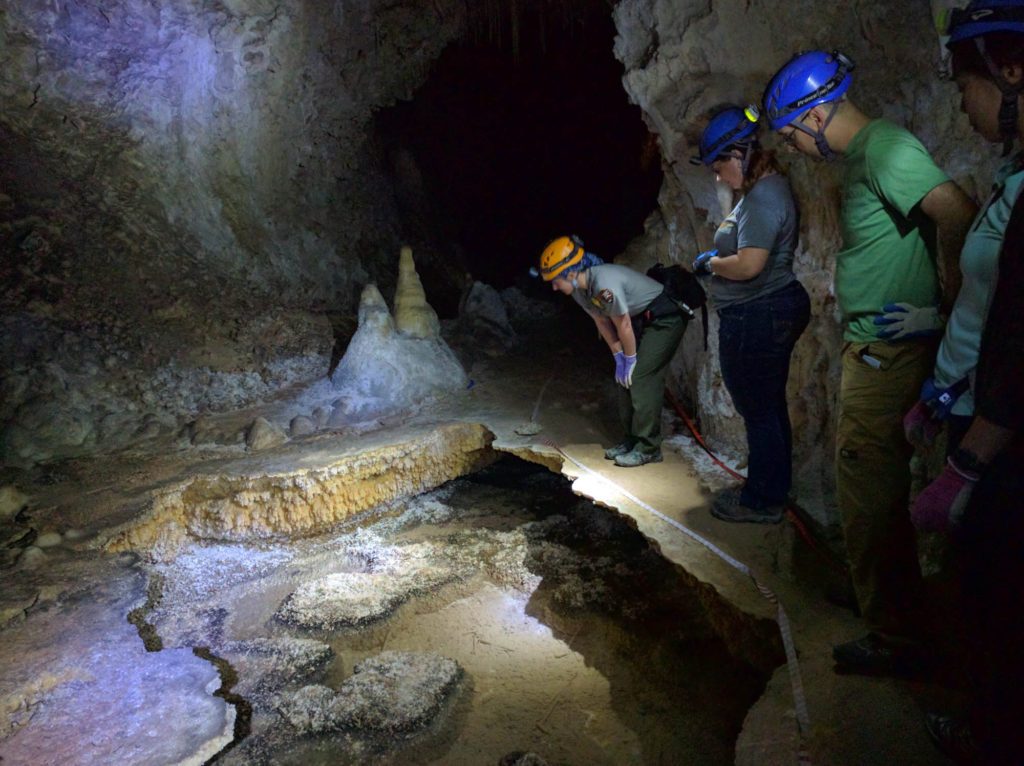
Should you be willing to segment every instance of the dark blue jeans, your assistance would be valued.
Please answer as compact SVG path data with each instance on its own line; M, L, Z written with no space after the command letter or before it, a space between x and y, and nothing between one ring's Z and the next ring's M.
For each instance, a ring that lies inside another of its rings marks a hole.
M797 340L809 323L811 301L800 282L794 281L777 291L742 304L729 306L719 310L719 352L722 375L735 407L745 422L749 454L747 480L740 496L740 503L755 510L787 502L792 480L792 436L786 396L791 353Z

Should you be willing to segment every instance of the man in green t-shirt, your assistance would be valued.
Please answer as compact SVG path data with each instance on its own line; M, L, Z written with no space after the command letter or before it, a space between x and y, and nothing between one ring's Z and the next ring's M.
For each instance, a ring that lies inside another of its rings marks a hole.
M795 56L773 77L764 94L764 107L771 126L791 148L824 161L841 160L844 172L842 221L843 248L836 254L835 291L844 329L836 454L836 496L857 603L870 632L862 638L833 647L838 671L901 676L922 670L920 580L914 532L909 520L910 460L912 449L903 434L902 417L918 399L920 387L932 369L941 324L940 307L951 307L959 287L958 255L977 206L937 167L915 136L885 119L869 119L845 98L854 65L843 54L814 51Z

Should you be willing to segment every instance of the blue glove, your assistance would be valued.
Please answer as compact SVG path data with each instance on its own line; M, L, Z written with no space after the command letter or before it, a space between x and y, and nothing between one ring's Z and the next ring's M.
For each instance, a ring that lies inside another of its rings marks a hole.
M626 356L623 350L614 354L613 357L615 361L616 368L615 369L615 379L618 384L624 377L625 373L625 360Z
M616 377L616 382L620 385L627 389L630 387L633 373L636 363L636 355L631 356L623 354L623 364L621 370L617 368Z
M878 338L892 340L902 340L936 334L941 330L945 321L939 316L937 306L918 307L908 303L889 303L884 306L881 314L874 319L874 324L886 326L875 334Z
M928 378L922 385L920 396L921 401L930 411L933 419L940 421L947 417L960 395L960 391L949 388L940 388L935 385L933 378Z
M708 276L712 274L709 264L710 259L718 255L718 249L703 252L692 262L691 269L693 273L698 276Z

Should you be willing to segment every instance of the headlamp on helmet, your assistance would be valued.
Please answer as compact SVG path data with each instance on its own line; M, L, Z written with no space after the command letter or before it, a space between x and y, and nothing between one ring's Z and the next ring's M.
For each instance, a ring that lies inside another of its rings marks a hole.
M702 133L699 149L699 156L690 158L691 164L709 166L732 146L738 146L747 150L756 142L756 134L760 112L756 105L749 105L744 109L737 107L728 107L714 116Z

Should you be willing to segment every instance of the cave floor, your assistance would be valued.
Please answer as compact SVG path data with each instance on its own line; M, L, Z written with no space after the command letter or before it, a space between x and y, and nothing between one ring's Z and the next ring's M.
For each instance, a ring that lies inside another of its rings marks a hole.
M621 469L603 459L602 449L615 441L614 388L603 357L558 354L554 365L537 366L529 355L512 353L475 360L468 389L403 420L367 433L324 432L263 451L247 452L242 444L198 452L171 440L111 458L72 461L40 467L21 480L30 503L5 541L10 550L34 541L35 559L3 560L0 606L0 725L0 758L21 763L14 754L35 753L30 763L62 762L90 744L46 740L59 730L46 713L62 705L94 718L117 742L116 757L125 762L202 763L230 741L238 726L233 706L210 704L219 685L216 671L186 648L146 653L134 616L148 601L153 584L138 572L123 576L143 556L167 557L200 528L156 513L173 496L186 505L200 475L210 487L233 477L284 475L296 465L308 473L330 467L332 478L343 483L365 454L383 455L397 473L423 457L405 446L460 431L455 441L431 443L424 454L463 449L474 457L439 468L411 490L426 491L489 461L477 435L458 430L464 424L481 425L491 449L544 465L572 479L574 492L622 514L713 603L711 619L731 653L771 674L764 693L748 712L734 752L736 764L793 764L802 746L813 764L945 764L924 733L922 707L956 702L956 693L936 684L839 675L832 670L831 646L861 636L863 628L850 612L826 603L821 592L832 572L798 534L792 519L775 526L726 524L709 516L711 494L732 481L706 458L678 419L665 410L667 437L663 463ZM810 728L800 736L790 672L783 660L775 608L753 582L777 595L791 626ZM297 413L287 400L258 409L268 420L286 423ZM141 708L150 691L163 701L154 719L124 714ZM111 554L72 565L69 556L100 549ZM245 528L221 528L213 537L245 540ZM303 530L286 518L286 534L313 534L317 520ZM275 539L272 518L257 531L269 544ZM171 535L151 531L157 521L175 530ZM249 422L255 411L223 416ZM249 488L246 502L258 502L259 488ZM372 471L357 480L371 485L378 481ZM150 530L140 537L124 532L133 528ZM89 684L99 676L111 679L107 685ZM132 547L139 539L148 545L142 552Z

